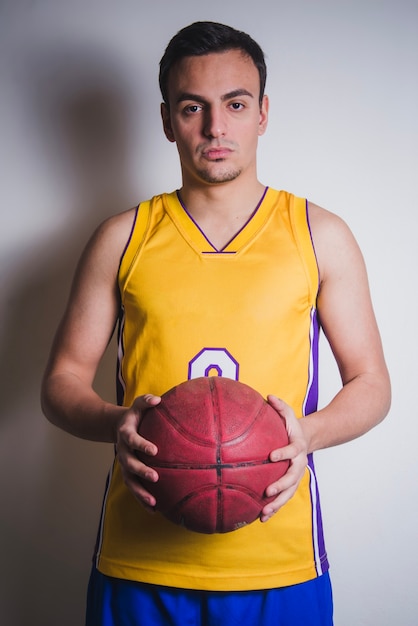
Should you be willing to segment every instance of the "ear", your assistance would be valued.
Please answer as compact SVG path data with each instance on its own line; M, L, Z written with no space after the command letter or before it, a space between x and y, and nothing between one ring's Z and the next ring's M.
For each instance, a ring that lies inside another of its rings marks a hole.
M260 109L259 127L258 134L260 136L264 134L266 130L268 122L269 100L267 95L264 95L262 101Z
M166 104L163 102L161 105L161 114L163 125L165 135L170 142L175 142L174 134L172 129L170 112Z

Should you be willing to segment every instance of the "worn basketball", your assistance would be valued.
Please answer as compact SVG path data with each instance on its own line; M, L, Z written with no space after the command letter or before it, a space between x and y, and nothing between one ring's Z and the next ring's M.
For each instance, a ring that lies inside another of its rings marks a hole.
M159 473L159 480L155 483L146 483L146 489L156 497L156 509L173 522L199 533L226 533L243 527L255 521L266 504L273 499L265 496L266 488L281 477L288 468L289 461L270 462L269 457L271 451L288 444L288 437L283 420L258 392L245 384L217 376L194 379L183 383L163 394L160 404L145 411L142 416L139 428L140 434L159 448L155 457L140 456L141 460Z

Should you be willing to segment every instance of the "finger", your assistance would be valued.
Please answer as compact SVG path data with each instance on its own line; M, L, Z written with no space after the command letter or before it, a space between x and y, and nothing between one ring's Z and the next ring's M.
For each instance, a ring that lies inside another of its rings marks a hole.
M129 452L118 455L123 479L126 485L137 499L143 504L147 506L154 507L156 503L155 497L147 490L147 482L154 483L158 481L159 477L157 472L153 468L149 467L143 463L133 454Z
M149 456L154 456L157 454L158 450L157 446L152 442L139 435L138 430L140 419L140 412L137 413L136 409L134 406L127 411L122 422L119 427L118 433L117 450L124 446L129 449L138 451Z
M306 465L300 466L295 464L290 466L287 472L277 481L273 483L267 487L265 493L267 497L272 497L276 496L282 492L291 489L295 488L296 489L305 473L306 469Z
M128 475L133 475L137 478L154 483L158 481L159 475L155 469L145 464L129 451L122 451L118 456L121 465L124 473Z
M284 446L276 449L271 452L269 456L270 462L275 462L294 459L300 452L299 446L294 443L289 444Z
M119 456L124 455L132 454L133 451L139 452L147 456L153 457L157 454L158 450L157 446L153 443L139 435L136 430L127 429L125 426L120 428L118 441L116 448Z
M264 507L261 513L260 518L260 522L266 522L282 508L293 496L296 490L296 485L295 487L287 490L282 491L273 501Z
M280 509L285 504L293 497L306 470L306 466L302 474L291 467L285 475L275 483L269 486L266 490L266 497L272 497L277 496L274 500L266 505L263 509L260 517L261 521L266 521Z
M283 400L274 395L270 394L267 397L268 403L283 417L294 415L292 408Z
M131 441L132 445L131 447L136 450L150 456L154 456L157 454L158 450L157 446L152 442L146 439L139 434L138 431L139 421L135 426L135 433L132 433L132 437ZM151 394L145 394L145 395L137 397L134 401L132 408L138 415L139 419L142 412L157 405L161 402L161 397Z
M134 441L135 445L131 448L146 455L151 457L155 456L158 452L158 447L152 442L142 437L142 436L138 434L134 437Z
M150 511L154 511L156 504L156 498L148 491L137 477L129 476L125 481L125 483L131 492L138 501L145 507Z
M141 411L151 407L155 406L161 402L161 397L151 394L144 394L146 395L138 396L134 401L132 407L136 410Z

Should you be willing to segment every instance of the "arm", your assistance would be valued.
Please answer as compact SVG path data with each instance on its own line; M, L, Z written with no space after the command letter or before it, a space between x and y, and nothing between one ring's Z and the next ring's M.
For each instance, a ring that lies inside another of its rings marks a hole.
M138 499L151 506L155 506L155 501L139 482L138 477L150 480L158 479L157 473L139 462L132 450L138 449L152 455L156 453L156 447L138 435L137 430L141 411L148 406L158 403L159 399L154 396L147 396L137 399L131 408L117 406L100 398L92 386L98 366L114 331L120 306L117 279L120 260L131 230L135 212L128 211L106 221L97 230L86 247L77 268L67 308L56 335L44 376L41 393L42 408L46 416L53 424L78 437L91 440L115 443L125 480Z
M390 406L390 382L378 329L372 306L365 264L358 245L350 231L341 219L311 204L309 208L312 230L321 278L318 305L320 323L334 355L341 375L342 389L325 408L303 419L301 423L308 445L309 452L347 442L362 435L379 423L386 415Z
M109 442L115 442L115 427L123 409L102 400L94 391L92 387L97 368L113 333L118 315L119 301L117 286L117 274L120 257L129 234L123 223L128 218L124 216L113 218L100 226L87 245L77 267L66 311L56 334L43 381L41 395L42 407L47 418L57 426L76 436L87 439Z
M311 229L319 266L321 281L318 299L318 311L322 328L329 342L341 374L342 388L326 407L299 420L295 418L293 411L283 401L270 397L270 402L285 419L289 433L290 445L272 452L271 460L291 459L290 469L278 482L268 488L268 495L278 494L277 499L263 510L262 521L267 521L295 492L306 466L307 454L316 450L344 443L360 436L379 423L387 414L390 404L390 381L384 358L380 337L372 306L364 261L356 241L348 228L340 218L310 203L309 212Z

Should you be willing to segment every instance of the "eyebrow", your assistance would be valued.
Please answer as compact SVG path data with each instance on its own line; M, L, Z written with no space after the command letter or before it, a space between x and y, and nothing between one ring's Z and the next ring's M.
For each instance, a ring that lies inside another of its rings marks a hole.
M245 96L249 97L254 98L253 94L244 88L240 88L227 93L221 96L221 100L226 101L238 97ZM200 102L207 104L207 100L203 96L187 92L183 92L177 97L176 102L177 104L181 102L190 100Z

